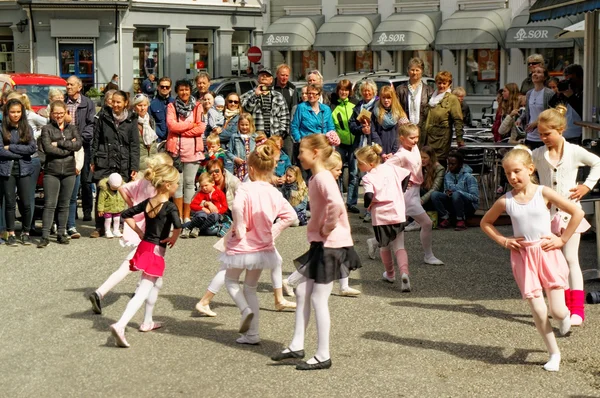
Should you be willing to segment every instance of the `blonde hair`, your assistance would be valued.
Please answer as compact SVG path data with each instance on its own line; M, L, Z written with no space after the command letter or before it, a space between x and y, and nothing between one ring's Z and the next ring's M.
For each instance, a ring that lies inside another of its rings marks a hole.
M273 145L263 145L256 147L254 151L249 154L248 161L248 166L253 168L256 173L263 176L266 176L272 173L274 169L276 164L275 159L275 149Z
M307 188L306 184L302 176L302 172L300 168L297 166L292 166L294 165L290 166L286 169L286 173L289 171L295 176L296 182L298 186L298 190L303 190Z
M567 122L565 115L566 115L567 109L564 105L559 105L554 108L550 108L545 110L539 115L538 120L538 126L542 124L551 129L557 130L562 133L565 130Z
M320 160L324 162L329 158L334 151L328 140L324 134L312 134L302 138L301 145L304 144L304 146L310 150L316 150L320 151Z
M462 96L462 97L466 96L466 91L463 86L458 86L452 90L452 94L456 96Z
M331 155L329 157L324 163L325 168L329 170L332 170L339 166L343 166L343 161L341 156L339 152L335 151L333 151Z
M161 164L154 167L152 167L145 170L144 174L144 178L149 181L155 187L158 192L164 191L166 184L170 183L174 183L179 181L179 172L176 168L171 165L165 164Z
M25 107L26 110L32 110L31 103L29 97L27 96L28 95L24 93L22 94L21 95L21 101Z
M173 166L173 160L171 156L167 153L165 152L161 152L156 154L155 154L146 159L146 163L147 169L154 168L164 164Z
M218 134L211 134L206 138L207 145L220 145L220 138Z
M379 112L378 120L379 124L382 124L386 113L386 111L383 105L382 98L390 98L391 100L390 110L394 120L398 120L403 117L406 118L407 116L401 105L395 92L392 86L383 86L380 91L379 94L378 108Z
M504 163L511 160L515 160L521 162L524 166L528 167L534 164L532 156L532 151L525 145L521 144L517 145L507 153L503 156L502 163L504 166ZM536 175L533 172L530 176L530 181L537 184L538 182Z
M277 145L279 147L283 147L284 141L282 137L277 135L276 135L269 137L268 141L270 141Z
M250 128L250 132L251 134L255 132L256 129L255 126L254 120L251 114L247 113L240 113L238 121L238 130L239 132L239 127L240 121L245 120L246 120L249 122Z
M408 137L408 135L416 131L416 132L420 134L420 130L418 126L412 123L408 123L406 124L401 125L398 127L398 131L399 137Z
M202 172L198 178L199 183L202 184L202 183L207 181L213 184L215 183L213 178L212 175L207 172Z
M61 96L59 97L64 98L64 92L57 88L50 88L48 92L48 98L49 100L56 96Z
M362 147L355 152L355 155L358 160L364 163L377 166L381 163L381 158L380 156L382 152L382 147L376 143L371 145Z

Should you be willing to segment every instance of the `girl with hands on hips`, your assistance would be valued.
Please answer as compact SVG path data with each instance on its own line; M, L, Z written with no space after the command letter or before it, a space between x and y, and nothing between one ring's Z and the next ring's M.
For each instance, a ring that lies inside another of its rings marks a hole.
M536 327L543 339L550 356L549 361L542 367L548 371L559 371L561 356L548 316L548 312L543 295L544 291L548 299L550 311L553 319L558 321L559 334L564 335L569 332L571 325L571 315L565 301L564 291L568 286L569 268L563 254L560 250L574 233L585 213L576 205L549 188L532 183L530 178L535 169L530 150L524 146L518 144L514 149L507 153L503 160L503 168L513 189L494 203L492 207L481 220L481 228L489 237L502 246L510 250L513 275L524 299L529 303ZM548 204L558 207L572 216L561 237L551 234L551 217ZM505 237L492 225L504 211L510 216L513 229L514 237Z

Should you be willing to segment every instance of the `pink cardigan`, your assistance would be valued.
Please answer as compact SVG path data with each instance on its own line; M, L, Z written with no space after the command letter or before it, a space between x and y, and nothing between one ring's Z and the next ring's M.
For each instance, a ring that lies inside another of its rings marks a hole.
M284 229L291 225L297 218L296 212L280 192L269 183L261 181L251 181L240 184L235 196L232 209L233 223L231 228L232 234L225 240L225 251L227 255L233 255L275 250L274 241ZM273 222L278 219L277 223Z
M180 154L182 162L196 162L204 159L203 150L204 150L202 137L206 127L202 105L198 102L193 111L185 120L177 115L174 103L170 103L167 107L167 120L168 136L166 146L167 151L174 155ZM200 125L195 126L196 122Z

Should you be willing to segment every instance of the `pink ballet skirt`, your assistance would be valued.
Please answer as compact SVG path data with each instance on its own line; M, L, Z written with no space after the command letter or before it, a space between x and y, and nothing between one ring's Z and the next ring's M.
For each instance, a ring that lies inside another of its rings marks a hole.
M545 251L541 248L542 240L528 242L524 241L519 242L522 247L519 251L511 250L511 262L513 275L522 295L523 299L528 299L542 296L544 289L566 289L568 285L569 268L562 252L560 249Z
M565 230L570 220L571 216L567 213L561 211L557 211L551 221L551 229L552 233L558 236L561 236L563 231ZM575 231L575 233L582 233L587 231L591 226L587 220L584 217Z
M165 252L165 248L161 246L145 241L141 241L133 257L130 261L130 271L141 271L145 274L155 277L162 277L165 269L165 262L164 258Z

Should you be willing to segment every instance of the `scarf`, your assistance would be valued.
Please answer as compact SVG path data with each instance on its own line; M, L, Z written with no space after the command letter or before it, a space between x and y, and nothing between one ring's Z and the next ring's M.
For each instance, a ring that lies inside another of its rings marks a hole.
M113 118L116 125L117 126L121 123L126 120L129 115L127 109L124 109L122 113L120 115L116 115L113 111L112 114Z
M240 113L240 109L239 108L234 110L225 109L224 114L224 115L226 119L230 119L236 115L237 115Z
M449 87L447 90L439 94L437 88L432 95L432 96L429 102L429 106L432 108L438 105L438 103L442 100L446 93L451 93L451 89Z
M409 97L410 101L409 106L409 115L412 123L418 124L420 115L417 111L417 105L416 100L422 90L423 85L420 81L416 88L413 88L409 82L407 85L409 92Z
M372 109L375 102L378 98L377 96L373 96L375 97L367 103L364 103L362 104L360 110L365 109L370 111Z
M156 134L155 130L151 128L150 121L149 113L145 113L147 114L143 117L138 116L138 124L142 126L142 135L143 141L146 146L150 146L154 142L155 142L158 137Z
M385 109L384 107L385 113L382 120L381 125L381 126L384 130L388 130L398 124L398 119L395 119L391 111L391 107L390 109ZM375 116L378 121L379 121L380 106L376 106L373 110Z
M187 119L195 107L196 103L196 99L192 96L190 96L190 97L187 104L185 104L178 96L176 99L175 104L176 114L184 119Z

